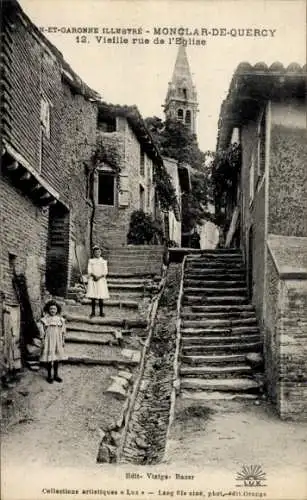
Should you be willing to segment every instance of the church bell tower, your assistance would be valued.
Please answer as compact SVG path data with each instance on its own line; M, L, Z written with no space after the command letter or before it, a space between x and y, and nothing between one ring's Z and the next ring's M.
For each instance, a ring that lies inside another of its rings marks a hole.
M171 82L169 82L167 94L164 106L164 111L166 119L174 119L180 121L191 129L192 133L196 134L196 115L198 111L198 106L196 89L193 83L185 46L180 45L178 51L174 69Z

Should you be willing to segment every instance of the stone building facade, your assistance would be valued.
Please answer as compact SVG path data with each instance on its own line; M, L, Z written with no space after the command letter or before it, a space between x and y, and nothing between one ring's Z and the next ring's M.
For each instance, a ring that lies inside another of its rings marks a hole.
M155 164L163 165L163 160L146 128L143 120L136 107L115 106L99 103L97 141L102 144L105 160L99 164L95 175L94 188L95 213L93 221L93 240L108 251L127 244L127 237L131 215L135 210L141 210L151 215L154 219L163 217L159 207L154 180L154 170Z
M2 148L0 189L1 193L1 260L0 264L1 292L7 308L18 307L19 302L11 280L14 274L25 274L31 303L36 318L40 314L43 299L47 292L56 295L64 295L76 266L75 248L79 252L81 260L88 255L88 224L90 208L86 192L86 174L84 165L90 158L96 142L97 100L99 96L84 84L63 59L62 55L39 31L22 10L16 1L4 3L3 12L3 28L1 89L2 93L2 117L1 124Z
M241 170L238 174L237 206L234 214L240 234L240 243L246 262L250 296L254 304L263 335L267 390L278 409L280 417L307 418L307 400L306 396L307 366L301 360L307 356L307 325L304 311L307 289L307 263L306 258L307 238L306 171L307 155L306 130L306 68L294 63L285 68L279 63L275 63L269 68L262 63L251 66L243 62L237 69L232 80L227 98L221 109L218 149L226 149L233 142L240 142L242 158Z

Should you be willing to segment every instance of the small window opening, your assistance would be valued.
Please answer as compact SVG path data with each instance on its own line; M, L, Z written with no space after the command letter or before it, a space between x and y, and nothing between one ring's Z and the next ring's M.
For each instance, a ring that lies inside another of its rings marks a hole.
M114 206L115 202L115 175L103 172L99 172L98 179L98 205L105 205Z
M9 253L9 265L12 270L15 270L16 265L17 257L15 254Z
M191 112L192 111L188 110L186 112L185 120L186 124L191 124Z
M177 115L179 120L183 120L183 111L182 109L178 109L178 111Z

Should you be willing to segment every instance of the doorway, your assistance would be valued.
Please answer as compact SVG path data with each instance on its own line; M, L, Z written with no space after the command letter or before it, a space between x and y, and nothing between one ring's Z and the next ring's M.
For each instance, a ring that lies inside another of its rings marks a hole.
M69 251L69 236L70 232L69 217L69 212L64 206L59 203L50 207L49 212L48 244L47 247L46 272L46 289L53 295L64 297L67 291L68 279Z

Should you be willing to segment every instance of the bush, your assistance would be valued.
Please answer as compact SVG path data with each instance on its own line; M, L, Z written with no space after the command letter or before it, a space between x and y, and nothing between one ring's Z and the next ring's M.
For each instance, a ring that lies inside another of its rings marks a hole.
M128 244L142 245L143 244L154 244L161 243L163 239L163 232L160 223L152 219L151 215L144 213L141 209L132 213L129 227L129 231L127 237Z

